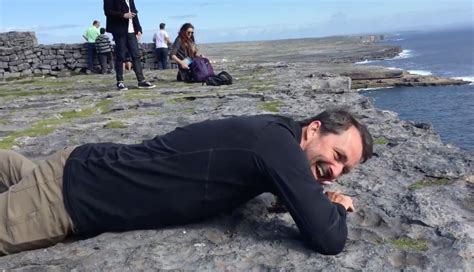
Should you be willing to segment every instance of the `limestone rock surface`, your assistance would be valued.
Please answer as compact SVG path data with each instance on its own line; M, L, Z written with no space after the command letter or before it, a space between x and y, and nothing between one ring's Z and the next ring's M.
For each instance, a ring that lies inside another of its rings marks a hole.
M273 44L272 51L265 55L260 50L266 46L259 43L202 46L204 54L213 60L216 71L225 70L234 76L234 85L214 87L174 82L176 70L146 71L146 77L157 85L156 89L144 90L134 88L135 80L132 72L125 75L129 91L117 92L114 86L114 75L85 75L66 77L31 78L9 81L0 85L0 147L14 149L36 161L65 146L104 141L135 143L184 125L202 120L263 113L283 114L299 119L314 115L329 107L347 107L366 123L375 138L374 157L327 189L341 191L353 197L357 211L348 215L349 236L345 250L337 256L324 256L311 251L303 245L291 216L287 213L270 213L267 209L275 199L271 194L263 194L233 212L194 224L152 230L102 234L88 239L71 238L52 247L24 252L0 258L0 270L13 271L136 271L157 269L255 271L265 270L302 271L326 270L331 271L421 271L474 271L474 225L473 156L454 146L444 144L431 127L400 120L396 113L375 108L371 100L352 91L350 78L337 75L350 69L341 64L349 56L363 58L371 51L367 46L360 54L360 43L339 45L333 41L300 40Z

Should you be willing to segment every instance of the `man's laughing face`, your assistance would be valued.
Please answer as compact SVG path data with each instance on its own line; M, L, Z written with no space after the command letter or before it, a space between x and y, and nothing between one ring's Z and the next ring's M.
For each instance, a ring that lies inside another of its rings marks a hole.
M353 126L339 134L330 133L326 134L321 133L321 121L313 121L303 131L301 146L309 161L313 175L318 182L322 184L328 184L332 182L340 176L347 173L361 161L362 153L362 140L359 131Z

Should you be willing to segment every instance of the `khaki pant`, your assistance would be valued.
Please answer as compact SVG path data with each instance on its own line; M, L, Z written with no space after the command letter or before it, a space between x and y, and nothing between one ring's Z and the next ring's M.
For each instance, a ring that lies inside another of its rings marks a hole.
M0 194L0 256L26 250L45 247L53 245L72 233L73 229L72 221L66 210L63 202L62 185L63 171L66 160L75 147L69 147L59 151L44 161L37 165L21 155L12 151L0 150L0 191L5 191Z

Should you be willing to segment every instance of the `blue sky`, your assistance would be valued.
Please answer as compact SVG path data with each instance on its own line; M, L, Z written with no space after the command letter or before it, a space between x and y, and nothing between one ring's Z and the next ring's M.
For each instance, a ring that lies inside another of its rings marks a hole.
M144 33L143 42L150 41L160 22L165 22L169 33L174 38L180 26L186 22L194 23L197 42L219 42L329 36L342 34L373 33L440 28L465 25L474 25L474 0L468 0L338 0L244 0L194 1L135 0ZM39 42L45 44L63 42L69 43L82 42L81 35L95 18L105 25L105 17L103 13L103 0L0 0L0 32L19 30L36 31Z

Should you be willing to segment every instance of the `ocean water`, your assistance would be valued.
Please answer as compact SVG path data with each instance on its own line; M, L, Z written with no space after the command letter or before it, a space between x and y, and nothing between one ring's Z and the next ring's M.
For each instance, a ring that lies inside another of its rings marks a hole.
M474 154L474 27L469 28L421 32L394 33L386 36L385 44L400 45L404 50L400 55L392 59L377 61L365 61L357 64L362 65L378 65L403 69L415 74L440 76L454 78L460 78L470 82L472 84L457 86L421 87L401 87L386 89L370 90L362 92L365 96L372 97L377 108L392 110L398 113L401 119L431 123L444 142L456 145Z

